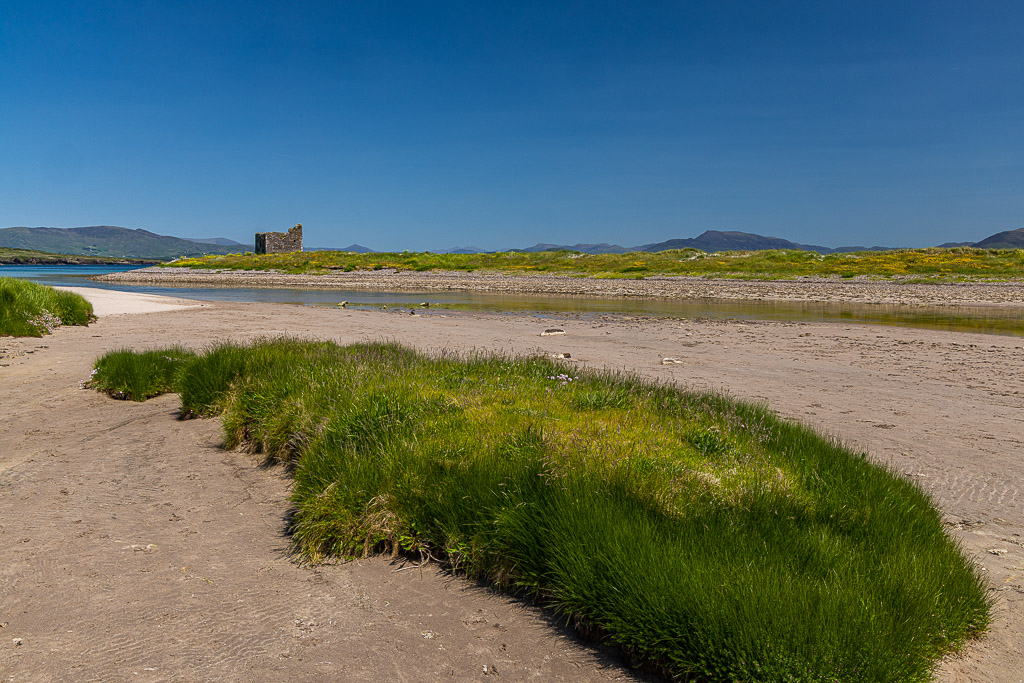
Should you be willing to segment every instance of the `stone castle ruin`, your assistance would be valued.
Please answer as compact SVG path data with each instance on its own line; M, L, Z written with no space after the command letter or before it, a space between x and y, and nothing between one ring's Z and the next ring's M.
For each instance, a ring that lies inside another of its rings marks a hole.
M255 233L255 251L256 255L278 253L299 252L303 251L302 238L302 225L299 223L285 233L279 232Z

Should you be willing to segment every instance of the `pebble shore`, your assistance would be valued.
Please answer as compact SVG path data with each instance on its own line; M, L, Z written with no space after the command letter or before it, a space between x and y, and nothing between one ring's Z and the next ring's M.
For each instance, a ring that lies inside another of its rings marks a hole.
M1024 306L1024 281L920 284L865 279L815 278L761 281L670 276L655 276L642 279L603 279L566 275L513 275L491 272L464 272L442 271L418 272L391 270L294 274L271 271L230 271L180 268L151 267L95 277L104 282L177 286L226 286L247 288L361 289L423 291L463 291L528 294L551 294L613 298L772 300L895 304L928 306L977 305Z

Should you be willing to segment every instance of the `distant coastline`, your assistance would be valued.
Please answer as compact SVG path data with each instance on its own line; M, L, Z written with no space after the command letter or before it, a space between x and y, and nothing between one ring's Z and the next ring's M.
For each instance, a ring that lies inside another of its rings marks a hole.
M82 256L69 255L65 256L21 256L0 253L0 266L7 265L87 265L104 266L127 265L152 265L158 261L150 259L106 258L99 257L95 258Z
M516 294L550 294L610 298L716 299L836 302L942 306L980 305L1024 306L1024 281L920 284L893 280L881 281L864 278L805 278L786 280L746 280L675 276L652 276L641 279L606 279L568 275L553 275L439 271L419 272L388 269L318 274L295 274L270 271L232 271L201 269L151 267L98 276L94 279L106 282L176 286L197 286L210 285L252 288L355 289L422 291L468 291Z

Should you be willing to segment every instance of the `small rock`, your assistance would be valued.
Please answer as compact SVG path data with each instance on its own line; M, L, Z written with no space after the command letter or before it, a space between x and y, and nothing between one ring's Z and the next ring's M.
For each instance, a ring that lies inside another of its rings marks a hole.
M672 357L668 357L661 360L661 364L664 365L681 364L685 362L677 358Z
M425 308L429 308L430 305L429 302L423 302L419 304L420 307Z
M555 359L571 359L571 354L567 353L554 353L556 354L551 354L551 357Z
M23 642L22 638L13 638L13 643L15 647L20 646L24 643Z
M564 335L566 334L563 329L555 328L550 328L543 331L540 336L553 336Z
M1004 548L994 548L986 550L988 553L999 556L1006 554L1008 550Z
M140 552L149 553L157 548L156 544L151 543L146 545L138 544L133 544L123 547L122 550L131 550L134 552Z

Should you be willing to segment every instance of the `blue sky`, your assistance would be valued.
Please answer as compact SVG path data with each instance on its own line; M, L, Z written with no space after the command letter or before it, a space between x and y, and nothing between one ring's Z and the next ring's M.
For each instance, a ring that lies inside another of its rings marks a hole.
M924 245L971 240L1024 225L1024 4L1017 2L738 2L191 2L1 2L0 7L0 226L118 225L187 237L223 236L249 243L254 232L304 223L307 245L419 250L473 244L487 249L528 246L538 241L640 244L696 235L708 229L739 230L825 245Z

